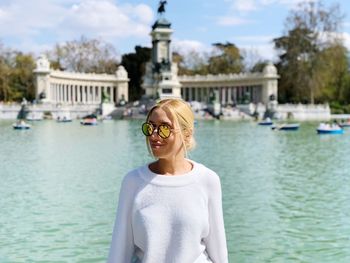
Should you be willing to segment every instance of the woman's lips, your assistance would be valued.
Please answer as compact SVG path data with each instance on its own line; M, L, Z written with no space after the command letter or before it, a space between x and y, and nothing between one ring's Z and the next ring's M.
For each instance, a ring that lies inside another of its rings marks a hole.
M153 143L150 144L152 148L158 148L162 146L163 146L163 144Z

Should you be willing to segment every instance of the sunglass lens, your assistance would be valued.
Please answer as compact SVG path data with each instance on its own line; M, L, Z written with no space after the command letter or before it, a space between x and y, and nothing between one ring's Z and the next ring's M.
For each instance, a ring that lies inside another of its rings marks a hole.
M142 131L145 136L151 136L153 132L153 127L152 125L148 123L144 123L142 126Z
M166 125L160 125L158 128L158 133L161 138L165 139L169 137L170 135L170 127Z

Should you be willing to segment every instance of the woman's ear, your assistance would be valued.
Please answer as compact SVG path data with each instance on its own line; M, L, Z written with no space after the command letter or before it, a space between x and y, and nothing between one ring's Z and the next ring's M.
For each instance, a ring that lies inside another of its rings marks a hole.
M183 134L184 136L185 143L188 144L190 143L192 136L192 130L188 129L185 129Z

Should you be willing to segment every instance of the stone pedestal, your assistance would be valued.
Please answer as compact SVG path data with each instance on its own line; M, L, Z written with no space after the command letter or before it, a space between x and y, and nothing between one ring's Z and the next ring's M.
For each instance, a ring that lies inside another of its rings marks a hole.
M113 103L102 103L101 110L101 112L102 110L101 115L104 117L108 115L114 111L115 109L115 107Z

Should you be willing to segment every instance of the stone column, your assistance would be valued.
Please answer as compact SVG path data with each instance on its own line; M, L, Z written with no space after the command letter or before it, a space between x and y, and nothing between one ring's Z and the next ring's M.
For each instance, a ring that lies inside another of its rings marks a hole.
M114 103L114 91L113 87L110 87L110 102L113 103Z
M96 89L93 85L92 87L92 103L95 104L96 104Z
M56 84L54 84L55 94L55 102L58 103L58 85Z
M221 95L221 104L224 105L225 103L226 96L224 95L226 95L225 92L225 87L219 87Z
M63 102L66 103L67 99L67 85L66 84L62 84L63 94Z
M57 84L54 84L54 91L55 89L54 94L54 98L56 104L58 101L58 88Z
M228 103L231 104L232 104L232 87L228 87Z
M53 104L55 102L54 95L54 85L55 84L51 83L51 100Z
M72 104L75 104L76 100L76 85L73 85L72 88Z
M56 95L55 93L56 101L57 104L59 101L59 85L57 84L55 84L55 91Z
M99 103L101 103L102 95L102 87L100 86L98 86L98 99Z
M70 88L69 90L69 85L67 84L65 86L66 92L66 96L65 100L67 104L69 101L70 93L69 95Z
M57 88L58 94L57 93L58 97L58 103L61 103L61 84L57 84Z

